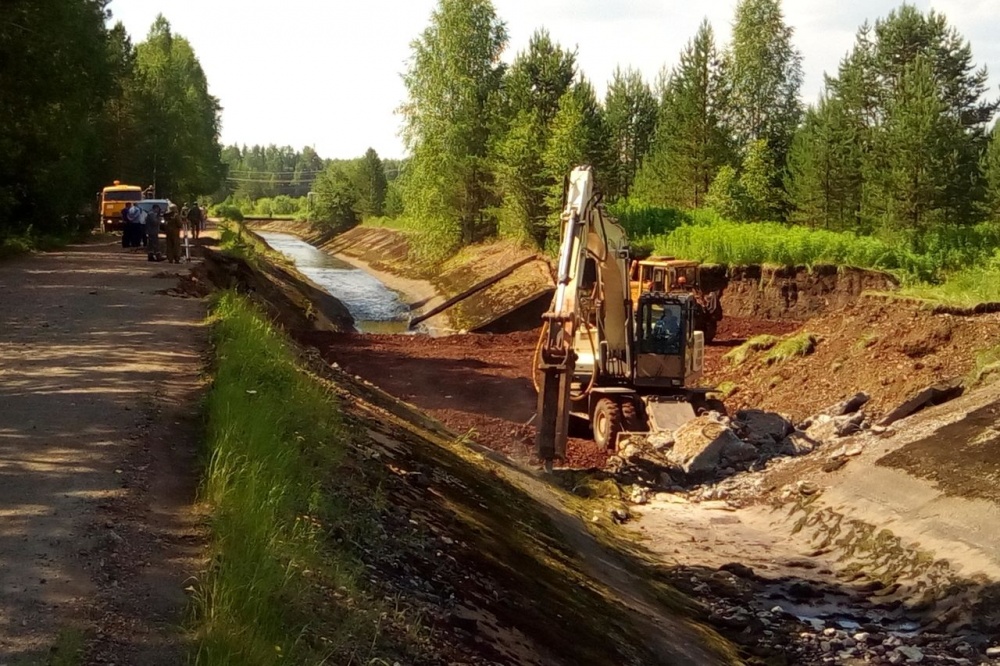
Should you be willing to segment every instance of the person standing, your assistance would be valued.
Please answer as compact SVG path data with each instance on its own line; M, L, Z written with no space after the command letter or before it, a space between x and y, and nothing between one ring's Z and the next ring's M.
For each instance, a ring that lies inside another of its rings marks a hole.
M142 222L141 218L142 214L141 209L133 202L122 210L123 227L122 244L122 248L137 248L141 244L142 230L141 226Z
M148 261L162 261L163 258L159 250L159 235L160 225L163 219L159 204L154 204L151 211L146 214L145 227L147 238L147 245Z
M182 219L177 206L171 203L168 207L168 211L164 217L166 230L166 254L168 262L180 264L180 235L182 223Z
M192 233L193 239L198 240L202 224L202 212L197 202L193 202L189 207L187 217Z

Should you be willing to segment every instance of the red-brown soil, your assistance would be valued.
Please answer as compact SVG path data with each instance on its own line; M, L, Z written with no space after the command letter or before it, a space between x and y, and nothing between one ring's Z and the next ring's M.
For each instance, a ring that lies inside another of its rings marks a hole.
M531 380L531 366L538 335L537 331L498 335L476 334L432 338L420 335L377 335L309 333L302 340L317 347L328 361L429 413L458 434L469 434L474 441L515 459L528 460L533 454L535 429L532 419L536 410L536 393ZM708 347L706 362L710 367L720 367L722 355L748 337L762 333L784 334L798 327L798 322L755 320L733 318L722 321L716 343ZM570 440L565 465L575 468L602 466L608 456L587 435L585 427L578 423L577 437Z
M474 441L515 459L530 459L533 451L535 428L531 422L536 409L536 394L530 377L532 361L538 333L534 331L501 335L473 334L434 338L418 335L307 334L305 341L317 347L328 361L425 411L457 433L468 434ZM566 465L577 468L602 466L607 454L596 446L592 440L574 438L569 441Z
M935 314L917 303L871 296L839 310L828 312L800 325L802 331L817 335L818 342L812 354L769 365L760 352L738 367L716 357L709 361L706 383L717 385L732 381L737 387L726 402L731 409L749 407L778 411L799 420L858 391L865 391L873 398L865 410L876 417L887 412L929 385L946 380L966 377L976 364L977 352L1000 343L1000 315L968 316ZM779 334L789 331L759 326L753 332Z
M867 411L879 416L930 384L968 374L975 362L976 352L1000 340L1000 315L965 317L933 314L915 304L872 297L807 322L726 317L722 322L715 342L707 347L704 385L718 386L725 382L734 382L738 389L726 400L728 409L757 408L778 411L799 420L857 391L866 391L873 397ZM374 335L309 333L305 341L318 347L327 360L431 414L455 432L517 460L532 459L536 397L530 374L538 331L498 335L476 334L434 338L418 335ZM724 354L748 339L759 334L786 335L801 329L819 336L814 354L770 366L759 353L737 367L722 358ZM602 465L607 457L580 428L568 445L567 467L586 468Z

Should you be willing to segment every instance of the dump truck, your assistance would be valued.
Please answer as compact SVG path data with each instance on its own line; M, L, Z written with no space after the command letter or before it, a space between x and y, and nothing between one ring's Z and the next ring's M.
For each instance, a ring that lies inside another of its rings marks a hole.
M694 294L682 291L642 290L634 300L630 280L631 258L626 230L607 215L595 189L592 167L582 166L573 170L568 181L565 205L561 217L562 230L555 294L549 311L543 315L543 327L535 354L535 375L538 388L536 454L548 470L565 455L571 417L588 421L598 445L613 448L620 433L671 431L696 416L695 410L711 389L695 388L703 372L705 335L695 327L700 306Z

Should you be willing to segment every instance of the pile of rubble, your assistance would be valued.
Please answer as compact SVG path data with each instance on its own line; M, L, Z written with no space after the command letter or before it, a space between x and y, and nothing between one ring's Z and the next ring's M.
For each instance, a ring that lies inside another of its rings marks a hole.
M795 424L781 414L752 409L739 411L732 417L713 411L704 413L673 431L650 434L632 433L619 436L618 454L608 460L608 471L630 482L668 490L695 482L726 478L742 471L761 469L774 458L804 455L837 440L866 430L877 434L888 432L887 426L872 423L862 409L869 400L868 394L858 393L850 398L829 407L801 423Z

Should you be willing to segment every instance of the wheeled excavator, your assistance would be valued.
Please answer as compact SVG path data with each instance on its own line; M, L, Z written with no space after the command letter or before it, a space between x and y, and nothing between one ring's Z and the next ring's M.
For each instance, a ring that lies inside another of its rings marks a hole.
M695 328L696 300L690 293L643 291L633 305L630 284L630 249L625 229L605 214L590 166L576 167L569 176L561 220L562 230L555 295L549 311L543 315L543 329L535 357L538 394L536 453L547 469L565 456L571 416L589 421L597 445L614 448L619 433L672 431L695 416L695 407L708 390L692 388L702 375L705 336Z

